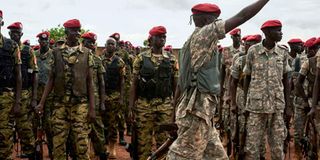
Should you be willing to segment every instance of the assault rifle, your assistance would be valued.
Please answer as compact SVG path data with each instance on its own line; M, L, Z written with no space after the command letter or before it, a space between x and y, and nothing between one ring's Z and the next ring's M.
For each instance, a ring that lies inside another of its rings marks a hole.
M156 151L152 153L152 155L148 157L148 160L156 160L164 158L164 157L169 150L169 148L174 141L177 137L177 132L178 128L176 124L175 123L172 123L168 124L164 124L159 126L159 127L162 131L166 131L169 132L170 136Z
M42 120L42 116L40 116L37 118L38 120L36 135L37 133L36 137L37 136L35 144L35 160L42 160L43 158L43 144L46 143L44 139L44 133Z
M318 147L317 136L317 132L315 124L313 119L309 117L308 118L306 122L304 130L304 134L303 138L302 138L300 143L302 147L302 152L304 156L307 160L313 160L318 159L317 151Z

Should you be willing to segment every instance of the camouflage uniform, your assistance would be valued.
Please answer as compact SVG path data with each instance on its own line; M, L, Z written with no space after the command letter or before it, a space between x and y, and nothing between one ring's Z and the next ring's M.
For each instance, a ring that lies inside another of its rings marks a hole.
M1 125L0 132L0 159L8 160L12 159L11 154L12 156L13 145L12 138L13 134L12 130L12 126L10 123L10 117L12 117L12 111L15 101L15 97L13 89L15 85L7 87L8 86L1 86L0 97L0 127ZM20 53L18 47L19 46L13 46L10 48L6 48L4 47L5 43L8 39L2 36L1 32L0 34L0 49L3 53L5 49L5 51L12 55L13 60L14 64L12 65L21 65L22 63L20 57ZM2 52L0 55L2 59L3 57ZM0 63L1 67L3 66Z
M219 79L213 86L216 90L207 92L207 88L202 88L200 83L195 84L191 82L192 87L182 92L181 96L176 108L176 123L178 126L178 136L177 138L170 147L168 154L167 159L172 160L184 160L191 159L198 160L205 159L203 160L216 159L228 159L221 142L219 138L219 135L214 126L212 119L213 119L215 110L219 103L218 98L220 91ZM186 65L191 66L192 73L201 74L201 72L205 72L207 66L212 65L216 68L218 68L218 61L212 61L212 59L217 59L218 49L217 43L219 39L225 38L224 21L219 20L200 28L196 28L189 40L185 44L189 43L189 47L184 45L184 48L190 48L191 61ZM179 76L179 86L183 78L182 74L185 66L180 66L179 69L180 73ZM179 65L184 62L179 59ZM212 51L216 51L213 54Z
M88 144L89 125L87 121L88 109L87 81L85 78L89 72L84 72L94 65L91 51L84 47L79 46L71 47L64 44L59 48L55 48L53 52L53 57L50 61L50 66L55 78L54 81L54 98L53 109L51 118L52 122L53 138L53 153L54 159L66 159L66 144L69 133L74 143L76 158L80 160L85 160L89 159Z
M102 114L103 114L100 109L100 103L99 88L100 88L98 79L98 75L100 74L104 74L106 72L102 63L102 59L97 55L91 55L93 56L94 64L94 71L93 75L95 88L95 104L96 118L94 122L90 124L91 130L89 137L90 137L93 144L94 150L96 155L98 155L105 154L106 150L104 146L105 139L104 134L104 126L102 120Z
M108 82L109 82L107 77L111 75L108 75L108 66L118 59L117 66L120 69L117 71L119 74L119 78L125 76L125 64L124 62L119 56L115 55L109 59L104 55L101 56L103 65L104 66L106 71L105 78L106 94L105 103L106 109L105 114L106 114L103 118L103 122L105 126L105 138L107 143L115 143L117 140L117 136L118 122L122 120L123 118L122 110L123 106L121 106L119 102L120 96L120 79L118 83L119 86L114 86L116 88L115 90L108 88L113 86L109 86Z
M30 105L32 97L32 84L33 86L32 76L33 72L38 72L37 60L36 57L29 46L22 46L21 49L21 55L22 63L21 67L22 73L22 84L21 105L20 116L15 118L18 136L20 139L20 141L23 153L28 155L32 155L34 151L34 147L35 139L34 133L32 129L33 125L32 122L32 118L33 108L30 107Z
M247 75L251 75L251 80L248 93L248 98L245 110L249 112L247 127L247 132L248 132L246 144L246 159L260 159L259 146L263 143L261 138L267 133L271 152L272 159L284 159L283 144L287 133L283 118L283 114L285 106L284 89L282 82L283 75L289 72L290 68L288 64L288 54L286 50L277 45L273 49L267 50L261 43L251 46L248 52L246 60L246 65L243 72Z
M118 50L116 54L117 54L121 57L125 64L125 87L124 92L125 90L124 97L124 104L121 109L120 111L121 117L120 115L121 119L120 118L118 126L119 132L119 134L122 134L124 132L125 128L125 124L128 118L127 117L128 113L129 95L129 91L131 84L131 78L132 68L131 64L130 57L129 53L125 50L123 49L119 49L121 50ZM129 124L128 122L127 125Z
M298 158L302 158L302 152L301 139L303 138L304 134L304 130L307 119L307 114L310 108L302 104L304 103L302 98L300 97L296 97L295 102L296 106L295 104L294 119L294 135L295 151ZM304 76L306 76L306 81L304 81L303 85L305 90L303 91L307 92L307 96L310 98L312 97L313 85L314 85L316 69L316 57L311 57L302 63L301 68L299 73Z
M173 109L170 103L171 101L171 96L162 98L158 97L154 97L148 98L143 96L142 97L138 90L138 98L136 102L136 106L133 111L135 115L136 124L136 130L138 147L138 157L143 160L148 158L150 156L153 146L153 138L155 139L157 148L161 146L165 142L168 137L168 135L159 128L159 125L162 124L170 123L171 117L173 113ZM169 56L168 53L163 50L163 54L158 56L153 54L151 49L146 50L148 51L142 53L137 56L133 64L133 74L138 77L142 77L141 71L143 67L144 59L149 58L152 63L154 64L155 68L159 68L160 64L165 60L170 60L172 72L170 73L172 78L177 76L177 70L175 67L176 60L174 56ZM143 81L141 78L137 81ZM154 91L156 90L154 87Z
M319 142L320 134L320 116L316 116L315 119L315 123L317 134L317 139ZM317 69L315 70L319 70L320 68L320 49L319 49L316 55L316 67ZM317 149L318 153L317 153L319 157L320 153L320 145L318 141L317 145L318 143ZM317 105L317 109L318 109L316 112L319 112L319 107ZM318 97L318 105L320 100Z
M38 102L40 102L45 86L47 83L49 75L49 70L50 68L49 61L52 55L52 50L50 49L45 53L40 53L40 49L34 52L34 53L37 58L37 62L39 70L38 77L37 99ZM52 128L50 119L53 103L53 96L51 93L46 100L45 104L45 108L42 119L43 125L48 143L48 146L49 154L52 154L53 143L52 136ZM38 125L38 117L34 117L34 132L36 135L36 128Z
M243 51L244 50L242 45L239 45L241 46L237 49L236 50L233 46L225 47L223 50L222 55L221 64L225 66L225 74L224 87L223 85L224 91L223 100L229 96L229 78L231 74L231 67L235 62ZM232 115L230 115L230 105L225 102L224 100L222 108L223 120L226 131L230 128L232 133L233 131L232 122L235 122L235 117L232 117Z

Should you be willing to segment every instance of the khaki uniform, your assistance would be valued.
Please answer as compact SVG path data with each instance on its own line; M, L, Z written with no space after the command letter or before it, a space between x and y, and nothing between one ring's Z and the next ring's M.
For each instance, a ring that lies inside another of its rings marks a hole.
M282 82L283 75L287 73L291 70L288 64L288 52L283 48L277 45L273 49L269 50L263 47L262 42L252 46L248 51L244 73L247 75L251 75L251 81L249 86L248 97L245 110L249 112L247 131L248 132L246 144L246 159L259 159L260 157L259 148L263 142L261 138L267 133L268 137L268 141L270 146L272 159L284 159L283 144L287 132L283 118L283 114L285 106L284 89Z
M215 93L203 92L199 89L199 85L197 85L185 90L182 94L176 108L176 123L178 126L178 136L177 138L170 147L168 154L167 159L172 160L187 160L191 159L195 160L228 159L228 157L219 138L219 134L215 128L212 120L216 109L219 103L218 98L220 91L216 91ZM217 47L218 40L225 37L224 21L216 21L201 28L196 28L189 40L186 43L190 41L190 49L191 59L190 66L194 72L200 71L210 63L212 63L211 60L218 52L212 53L213 50L218 51L218 45ZM179 70L181 71L184 69L179 66ZM218 83L216 88L219 88L219 81ZM213 62L216 67L219 65ZM179 77L180 79L185 77Z
M106 114L103 118L103 122L105 126L105 134L106 142L109 143L111 142L114 143L117 141L117 137L118 123L120 121L123 119L123 106L121 106L119 102L120 96L120 86L117 86L117 90L111 90L106 87L106 94L105 103L106 109L105 114ZM115 58L119 58L118 63L119 71L120 77L124 77L126 73L124 61L119 57L115 55L109 59L104 55L102 55L102 63L106 70L108 70L107 66L111 64ZM105 78L105 84L107 87L108 83L107 80Z
M104 146L105 139L104 134L104 126L102 120L102 112L100 109L100 103L99 88L102 86L99 86L98 77L99 74L103 74L106 72L102 63L102 59L97 55L91 55L93 56L94 64L94 72L93 79L94 77L95 95L95 105L96 117L95 122L94 122L90 124L91 130L89 137L90 137L93 144L94 150L96 155L104 154L106 151L105 147Z
M88 143L89 125L87 121L88 109L87 81L85 77L87 77L89 68L93 67L94 64L91 51L88 49L80 46L70 47L64 44L61 48L56 48L53 52L54 57L50 61L50 65L55 77L54 84L54 100L51 121L52 119L53 141L53 153L54 159L66 159L66 143L69 134L74 144L76 158L80 160L89 160Z
M0 159L8 160L12 159L11 154L12 156L13 147L13 143L12 138L13 134L12 129L12 124L10 124L10 117L13 117L12 110L15 102L15 98L13 88L6 88L5 90L1 88L3 91L0 92L0 127L1 125L0 132ZM20 65L22 64L20 56L20 52L18 46L13 46L10 51L12 54L14 61L15 65ZM0 36L0 48L2 49L4 45L4 38L1 33Z
M155 98L148 99L144 97L138 96L134 113L136 117L136 131L138 144L137 149L138 147L138 157L143 160L148 158L152 152L153 144L153 139L155 139L157 148L161 146L165 142L168 137L166 133L160 130L159 125L162 124L170 123L171 117L173 113L173 109L170 103L171 101L171 97L165 97L164 99L155 97ZM163 54L158 56L152 53L151 48L145 52L138 55L135 60L133 64L133 74L138 77L140 76L140 72L142 68L143 57L148 57L155 66L155 68L159 68L160 63L165 59L169 59L172 64L172 77L177 76L177 70L175 66L176 61L174 56L169 56L163 49Z

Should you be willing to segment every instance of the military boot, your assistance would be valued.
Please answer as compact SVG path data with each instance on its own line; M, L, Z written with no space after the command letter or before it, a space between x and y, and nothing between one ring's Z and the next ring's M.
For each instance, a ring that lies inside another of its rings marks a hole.
M125 146L127 144L124 138L124 132L119 132L119 144L123 146Z

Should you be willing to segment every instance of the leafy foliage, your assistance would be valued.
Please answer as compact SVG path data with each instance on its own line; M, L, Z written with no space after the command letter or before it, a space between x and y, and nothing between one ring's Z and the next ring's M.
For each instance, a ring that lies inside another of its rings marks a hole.
M64 38L65 34L65 30L64 27L59 24L57 27L51 28L48 30L50 33L50 38L56 41L62 38ZM81 34L82 34L89 31L90 30L81 29Z

